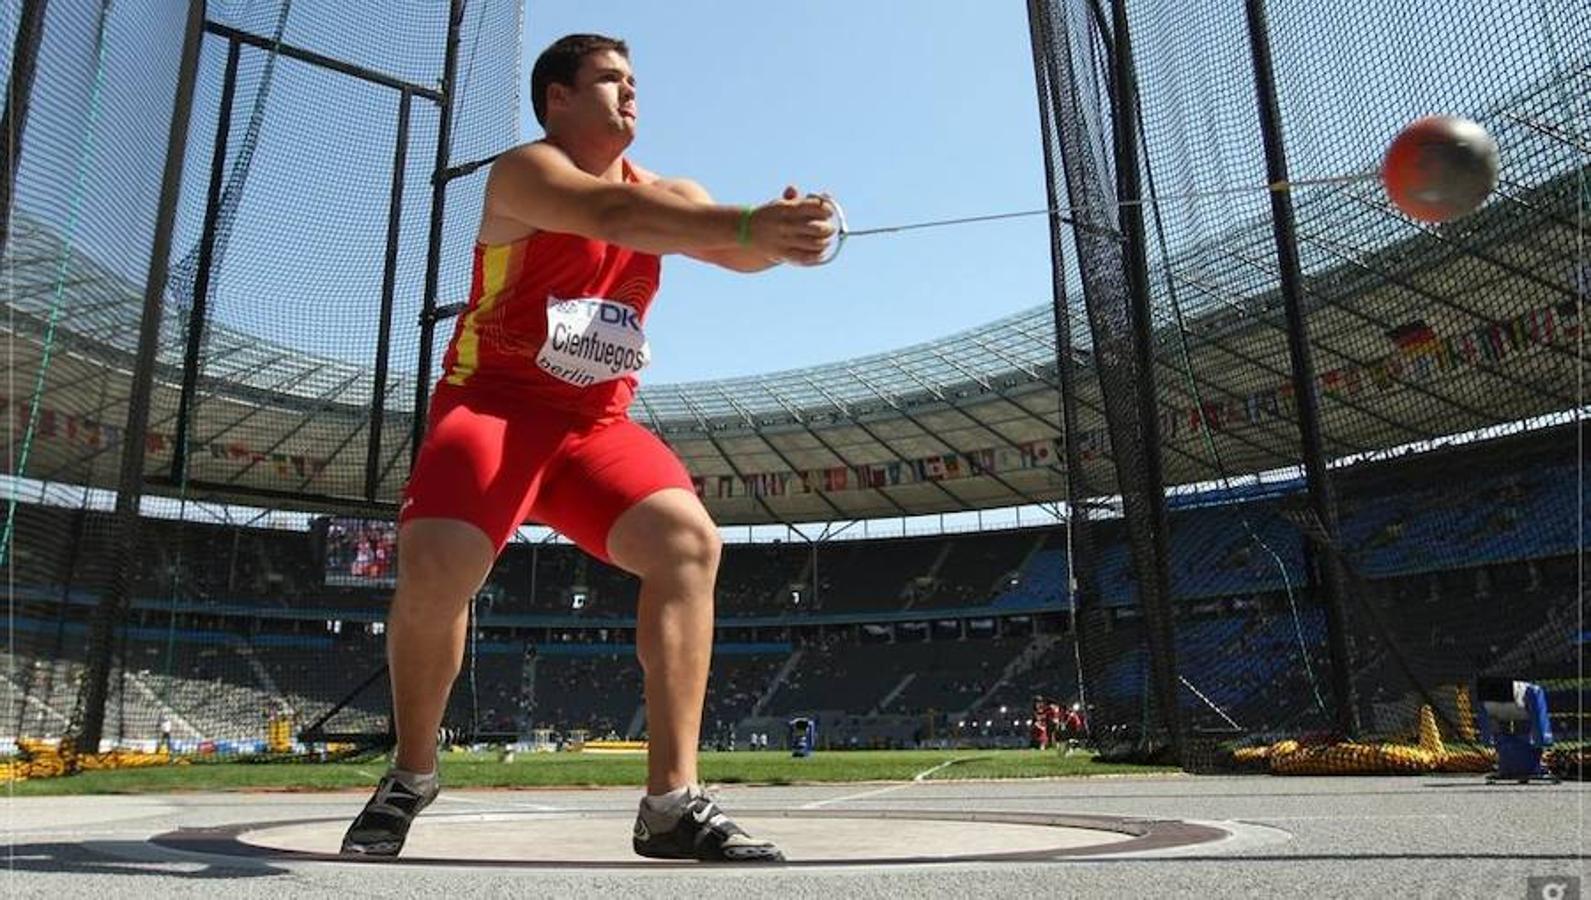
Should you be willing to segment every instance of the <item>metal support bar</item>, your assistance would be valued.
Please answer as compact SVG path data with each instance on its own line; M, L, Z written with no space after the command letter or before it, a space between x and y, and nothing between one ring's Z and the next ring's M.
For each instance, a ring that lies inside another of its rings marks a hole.
M429 396L441 258L441 245L445 214L447 178L433 178L428 247L420 326L420 333L411 434L410 458L411 466L418 453L424 437ZM461 25L465 6L463 0L450 0L449 20L442 80L434 173L446 172L450 157L455 78L458 64Z
M1111 6L1114 43L1114 125L1120 225L1125 241L1124 251L1133 350L1138 375L1137 410L1143 444L1142 470L1152 549L1148 579L1140 584L1140 601L1145 620L1153 691L1160 720L1176 760L1182 760L1182 737L1169 574L1169 526L1164 503L1164 478L1156 386L1154 348L1147 265L1137 140L1137 87L1126 0L1113 0Z
M1297 242L1293 204L1289 192L1272 191L1270 197L1280 285L1286 319L1288 343L1310 509L1321 532L1315 556L1326 613L1328 646L1332 668L1331 684L1336 706L1336 725L1345 737L1357 737L1359 726L1351 679L1343 571L1339 558L1328 549L1338 536L1335 503L1323 449L1316 378L1303 310L1303 277ZM1287 167L1264 0L1246 0L1245 4L1258 107L1269 179L1286 179Z
M1067 540L1067 583L1065 588L1072 614L1072 638L1078 674L1078 698L1085 708L1085 723L1091 728L1094 720L1087 707L1089 693L1104 680L1104 664L1091 641L1099 637L1099 596L1087 497L1089 492L1077 440L1079 401L1076 388L1076 362L1072 336L1071 313L1066 290L1063 224L1051 221L1052 304L1062 444L1068 509L1065 525ZM1030 24L1045 162L1047 201L1053 208L1063 202L1059 186L1058 157L1060 152L1048 93L1057 90L1057 67L1040 48L1049 44L1041 0L1030 0Z
M216 502L244 502L259 500L272 504L294 502L306 509L326 510L366 517L394 516L398 508L394 502L368 501L360 497L316 493L293 489L281 489L239 485L235 483L191 478L181 485L172 482L164 476L151 476L146 481L147 486L175 491L179 488L185 489L190 499L214 498Z
M0 184L0 249L7 244L16 176L22 153L22 146L43 29L47 0L24 0L13 44L12 61L4 111L0 118L0 153L6 160L5 179Z
M404 89L400 96L390 195L386 250L374 374L374 381L365 473L364 494L367 500L374 500L380 478L380 465L391 348L391 335L397 277L397 269L412 93Z
M445 86L442 91L407 82L380 72L247 32L216 22L205 22L205 31L228 40L265 50L275 54L337 72L368 82L400 91L406 91L442 105L447 91ZM456 17L451 28L456 29Z
M187 339L174 437L170 479L180 485L186 476L192 409L196 395L207 310L217 223L223 193L224 175L240 55L240 44L230 40L218 115L206 205L187 327Z
M169 126L167 152L146 282L124 434L134 436L147 433L171 248L205 20L205 0L191 0ZM115 505L116 561L112 585L95 608L90 627L89 656L70 738L76 748L96 753L102 736L112 653L112 642L132 587L137 560L140 505L144 484L145 440L131 439L122 442L122 454Z

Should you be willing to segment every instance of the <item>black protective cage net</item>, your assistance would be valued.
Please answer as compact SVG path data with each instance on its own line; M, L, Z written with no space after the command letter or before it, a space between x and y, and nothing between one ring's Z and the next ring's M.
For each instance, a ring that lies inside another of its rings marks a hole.
M389 509L407 472L423 385L428 388L458 286L466 284L482 181L458 166L508 147L517 138L521 4L510 0L417 4L344 3L31 0L7 4L8 136L14 162L4 240L8 369L5 567L10 605L4 686L6 738L79 738L81 746L280 744L287 733L353 687L380 662L338 639L343 625L301 608L322 584L304 509ZM142 465L127 479L128 445L141 448ZM129 410L141 404L148 423L132 434ZM189 57L197 68L187 91L181 69ZM141 399L139 368L146 363L153 374ZM144 284L165 284L151 306Z
M1445 740L1467 741L1474 721L1465 688L1480 674L1534 678L1553 687L1555 710L1573 714L1584 686L1572 638L1584 603L1582 459L1587 137L1591 66L1573 4L1345 6L1029 0L1048 201L1076 209L1053 230L1057 365L1069 525L1027 546L1065 554L1072 615L1047 622L1019 679L966 697L989 708L1026 703L1028 691L1081 703L1095 743L1197 763L1203 746L1319 733L1411 740L1427 705ZM9 607L0 740L74 738L80 745L300 755L328 742L379 740L390 728L377 588L328 583L308 510L389 515L412 453L415 420L463 284L483 180L469 166L515 141L521 4L514 0L391 5L263 0L207 3L167 245L157 240L189 2L21 1L5 19L10 160L3 234L8 358L4 566ZM632 622L573 607L633 608L634 582L566 547L514 544L489 581L446 724L454 732L522 737L533 724L564 722L629 736L641 729ZM1457 113L1482 121L1503 146L1502 185L1485 208L1451 225L1427 226L1396 213L1373 181L1313 187L1291 195L1298 278L1289 300L1267 195L1186 196L1269 180L1255 58L1268 58L1289 174L1303 179L1373 170L1396 129L1422 113ZM856 550L750 549L727 556L720 598L773 597L915 551L861 543ZM815 704L851 659L935 665L924 648L861 645L872 623L819 630L804 680L781 696ZM785 655L716 656L708 720L773 682ZM1305 442L1292 334L1311 354L1318 440ZM775 601L736 635L787 643L800 621ZM569 634L607 646L608 655L535 654L534 647ZM493 600L547 614L526 627L494 626ZM1309 447L1331 475L1329 492L1302 488ZM576 686L601 682L612 689L585 707ZM141 365L149 371L145 423L136 412ZM1559 737L1579 737L1580 720L1562 716Z
M1054 226L1063 365L1072 360L1071 403L1106 420L1109 446L1084 431L1069 446L1081 677L1096 739L1140 752L1175 751L1188 763L1214 743L1316 734L1371 740L1412 740L1428 706L1444 740L1474 740L1470 686L1481 674L1531 678L1555 685L1561 737L1579 738L1583 683L1576 665L1584 500L1577 424L1583 420L1587 139L1585 101L1591 82L1584 13L1566 5L1519 2L1458 9L1430 2L1393 6L1253 2L1208 5L1098 0L1033 0L1030 9L1052 203L1077 208ZM1424 114L1462 115L1483 123L1502 146L1501 185L1482 210L1445 226L1418 222L1395 210L1374 178L1294 189L1285 219L1265 191L1213 194L1234 186L1374 172L1397 130ZM1227 502L1213 509L1179 509L1177 485L1224 489ZM1294 332L1306 354L1312 392L1301 391ZM1118 503L1124 519L1103 521L1093 510ZM1316 408L1313 436L1301 424L1309 404ZM1297 259L1290 285L1280 246Z

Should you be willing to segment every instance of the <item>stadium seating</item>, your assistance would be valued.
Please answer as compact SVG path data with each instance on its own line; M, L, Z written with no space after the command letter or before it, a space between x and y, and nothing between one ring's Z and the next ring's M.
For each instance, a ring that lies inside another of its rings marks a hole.
M914 592L909 590L908 609L962 608L987 605L995 593L1048 536L1044 534L1021 533L1013 534L992 533L955 536L946 540L948 549L930 578Z
M537 662L536 681L536 704L532 718L536 723L561 729L584 728L597 737L612 732L621 737L626 736L631 721L642 702L641 670L633 654L615 653L601 656L541 656Z
M1068 606L1066 533L1051 528L966 535L726 546L717 600L722 640L792 640L801 656L780 681L790 649L716 655L704 722L716 732L757 711L768 717L827 709L849 716L951 714L1026 707L1037 692L1066 702L1078 695L1078 672L1071 641L1030 636L1036 618L1052 633ZM132 614L115 652L112 706L120 734L148 741L168 716L179 740L257 737L266 718L290 710L302 726L328 710L383 664L384 640L374 628L391 596L389 588L328 586L305 532L146 519L135 572ZM1342 492L1340 542L1356 597L1378 606L1409 664L1429 683L1459 682L1482 670L1533 671L1563 659L1565 616L1576 607L1576 530L1591 514L1575 495L1573 462L1518 464L1485 459L1456 484L1405 466L1348 484ZM1270 493L1237 500L1181 496L1170 515L1172 589L1182 611L1175 628L1183 711L1196 725L1218 727L1229 718L1251 728L1321 720L1314 696L1327 693L1324 612L1306 587L1297 495ZM449 703L450 725L515 733L525 726L525 644L537 642L532 723L623 735L639 727L640 673L630 644L634 633L604 623L635 615L638 581L562 543L510 544L491 575L480 608L488 616L538 614L589 620L590 625L509 631L486 620L470 686L467 672ZM16 528L52 539L17 542L11 571L18 638L6 661L17 673L0 686L16 715L0 732L59 732L71 715L83 666L88 617L114 562L109 513L20 504ZM1096 579L1110 623L1089 700L1140 708L1149 679L1142 624L1134 607L1135 579L1119 518L1095 521ZM1400 678L1379 634L1360 621L1354 640L1367 711L1387 708ZM326 726L336 731L387 728L386 681L378 680ZM776 618L778 624L735 632L736 617ZM1036 646L1010 679L1001 680L1015 659Z
M819 551L816 601L817 609L826 613L847 611L900 609L904 601L907 588L914 578L928 575L933 564L943 552L941 539L908 538L870 542L834 542Z
M727 545L720 572L719 610L725 616L990 607L1010 611L1065 604L1066 560L1063 530L1049 529L825 544ZM1396 491L1344 492L1339 544L1350 567L1361 577L1378 578L1573 553L1578 516L1591 523L1591 504L1575 502L1573 464L1545 465L1477 477L1458 485L1412 481ZM146 597L195 603L267 604L281 608L382 609L388 589L325 586L309 537L300 532L147 519L134 589ZM1217 505L1180 505L1171 515L1170 564L1174 597L1191 600L1278 591L1303 581L1302 536L1287 509L1293 501L1272 499ZM508 546L488 581L494 612L578 615L589 618L634 616L638 581L566 544L515 544ZM17 512L17 532L56 536L44 546L17 542L15 583L30 588L92 588L106 581L111 561L109 514L22 504ZM1118 519L1095 522L1096 580L1108 607L1135 603L1133 569ZM574 587L584 588L583 608L573 609ZM77 554L60 553L60 545L75 545Z
M788 654L771 655L715 657L712 666L703 718L705 732L711 731L718 722L732 725L751 714L755 706L771 685L773 679L788 658Z
M895 698L880 711L893 713L956 712L966 710L993 688L1013 656L1026 645L1028 639L1019 637L937 642L912 646L917 659L901 654L901 664L910 667L913 678Z

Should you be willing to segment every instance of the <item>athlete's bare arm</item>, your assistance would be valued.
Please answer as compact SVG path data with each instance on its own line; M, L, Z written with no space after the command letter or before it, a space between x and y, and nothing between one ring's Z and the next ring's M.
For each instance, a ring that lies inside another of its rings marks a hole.
M827 206L815 199L781 200L760 206L751 216L748 247L741 248L738 241L742 211L735 207L698 202L664 186L604 181L578 168L559 148L539 141L508 151L493 164L486 191L486 222L514 222L526 234L542 230L572 233L654 254L748 249L764 260L785 260L807 264L818 262L834 229Z
M769 258L752 247L734 246L735 247L685 251L685 255L738 272L751 273L765 270L779 264L780 260ZM706 189L698 183L689 179L676 178L672 179L656 179L653 183L697 204L713 205L714 201ZM793 189L787 189L785 199L792 200L799 196Z
M735 247L685 251L685 255L738 272L751 273L765 270L779 264L780 260L769 258L752 247L734 246ZM666 189L686 199L699 204L713 205L714 201L707 190L697 182L684 178L662 178L631 161L630 165L642 182ZM799 196L794 187L786 189L783 199L792 200Z

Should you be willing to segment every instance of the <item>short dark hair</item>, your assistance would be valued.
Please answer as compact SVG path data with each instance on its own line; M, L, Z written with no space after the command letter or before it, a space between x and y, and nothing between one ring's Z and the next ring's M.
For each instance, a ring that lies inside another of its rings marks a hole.
M583 59L590 54L603 51L613 51L628 59L630 50L623 40L595 34L573 34L561 37L540 54L533 67L531 82L533 112L538 123L545 126L547 110L547 89L553 83L572 87Z

